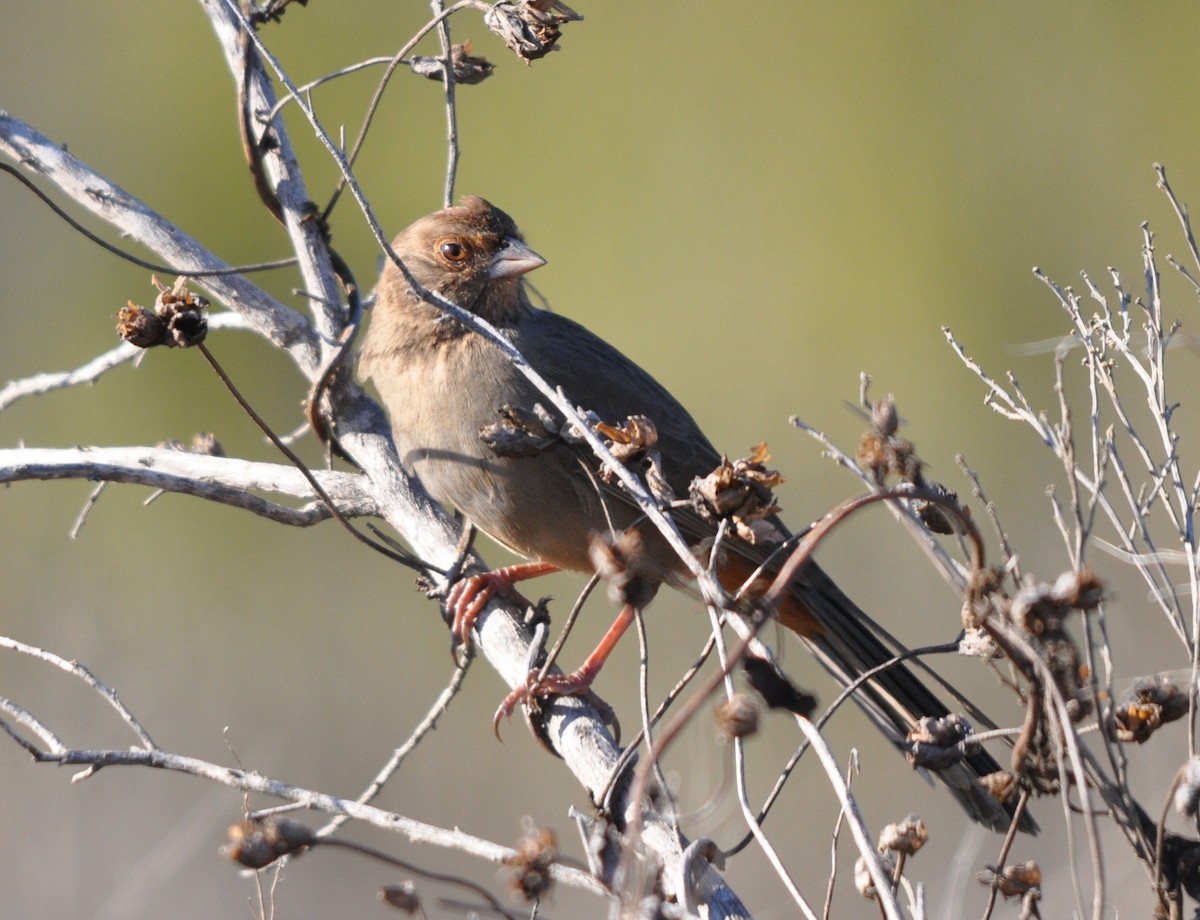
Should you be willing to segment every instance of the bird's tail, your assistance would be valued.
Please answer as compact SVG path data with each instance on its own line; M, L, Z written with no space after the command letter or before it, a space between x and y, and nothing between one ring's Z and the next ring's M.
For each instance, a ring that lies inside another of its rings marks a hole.
M875 630L873 621L851 601L819 567L810 563L796 578L791 596L776 611L777 620L800 636L818 660L844 687L854 682L867 672L896 658L896 653L884 645ZM854 699L885 736L903 751L913 749L906 736L923 717L942 718L950 711L910 669L899 663L871 678L853 693ZM1011 808L999 802L978 780L1003 768L987 751L979 748L958 761L932 772L946 785L971 818L993 830L1006 831L1011 824ZM1037 833L1037 824L1025 813L1019 828L1027 833Z

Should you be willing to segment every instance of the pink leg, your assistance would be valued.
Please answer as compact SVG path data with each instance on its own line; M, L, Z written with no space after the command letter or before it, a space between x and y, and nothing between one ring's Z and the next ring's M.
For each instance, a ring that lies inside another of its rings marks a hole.
M453 618L452 635L462 645L470 645L470 633L481 612L492 597L497 593L506 594L516 583L558 571L558 567L548 563L530 562L505 567L488 572L463 578L453 584L447 596L446 607Z
M548 675L541 682L537 682L537 671L530 671L525 684L512 690L500 705L494 717L494 731L499 738L499 725L503 719L510 716L518 704L532 697L540 697L553 694L564 695L578 695L588 690L607 659L634 620L635 607L627 604L623 608L596 648L578 669L568 674Z

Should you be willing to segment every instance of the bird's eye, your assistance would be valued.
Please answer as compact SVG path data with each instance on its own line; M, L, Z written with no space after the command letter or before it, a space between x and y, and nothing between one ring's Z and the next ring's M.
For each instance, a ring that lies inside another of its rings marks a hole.
M451 262L456 263L465 261L468 255L467 248L455 240L447 240L439 243L439 251L442 257Z

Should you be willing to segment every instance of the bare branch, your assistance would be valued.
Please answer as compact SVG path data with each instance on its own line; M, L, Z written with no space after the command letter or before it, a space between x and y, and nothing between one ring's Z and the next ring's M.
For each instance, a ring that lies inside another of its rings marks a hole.
M296 526L309 526L328 519L332 513L315 496L301 473L293 467L155 448L128 447L118 448L29 449L0 449L0 483L35 480L76 479L94 481L99 480L142 485L173 492L187 494L243 509L275 521ZM314 474L348 517L376 514L378 510L364 475L314 470ZM264 491L310 500L310 504L298 510L258 497L253 491Z
M69 661L49 651L22 643L5 636L0 636L0 646L43 661L80 679L110 705L135 734L146 749L157 749L157 746L139 720L128 710L115 691L97 679L88 668L76 661Z
M81 206L94 213L129 238L151 249L170 263L200 271L228 270L229 266L144 204L28 125L0 111L0 151L31 173L50 181ZM315 337L307 320L300 314L278 302L240 275L207 276L198 282L218 301L244 315L249 326L291 354L303 371L315 370L317 363Z
M58 389L93 383L110 370L135 360L147 353L143 350L124 342L109 351L97 356L78 368L69 371L40 373L29 377L13 380L0 389L0 413L23 398L42 395ZM207 318L209 329L249 329L245 316L233 312L221 312Z
M196 758L157 749L113 750L63 749L37 753L38 762L99 767L124 766L140 766L192 775L241 792L260 794L297 803L305 808L335 815L346 815L353 819L387 831L400 833L412 842L431 845L460 852L501 866L516 856L516 851L455 829L442 828L394 813L264 776L256 772L226 767ZM556 864L550 868L556 881L601 895L608 893L587 873L570 866Z

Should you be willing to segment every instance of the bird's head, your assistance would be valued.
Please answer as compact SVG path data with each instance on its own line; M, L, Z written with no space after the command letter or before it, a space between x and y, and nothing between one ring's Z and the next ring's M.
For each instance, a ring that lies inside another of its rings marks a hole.
M525 244L518 228L510 216L481 197L465 195L460 206L444 209L419 219L399 234L393 244L394 249L418 283L491 322L502 323L518 314L528 304L521 287L523 275L545 264L545 260ZM388 262L381 279L381 286L408 286L395 264Z

